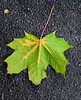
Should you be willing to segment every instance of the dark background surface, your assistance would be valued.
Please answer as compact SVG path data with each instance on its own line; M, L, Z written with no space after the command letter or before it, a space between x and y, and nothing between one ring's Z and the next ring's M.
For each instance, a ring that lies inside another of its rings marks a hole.
M80 0L0 0L0 100L81 100L80 89L81 91L81 85L80 87L81 79L81 44L80 21ZM43 29L45 24L46 24L47 18L49 16L50 10L53 5L55 6L51 17L48 25L44 33L44 36L52 32L57 29L56 36L59 37L64 37L64 39L71 45L75 47L70 49L69 49L64 53L66 58L70 63L71 64L66 66L66 75L65 79L62 74L56 74L56 72L49 65L46 71L47 75L47 78L42 80L41 84L39 86L35 86L28 78L28 70L26 69L20 73L19 74L7 75L7 65L4 61L11 53L12 55L13 50L6 46L6 44L11 42L14 38L20 38L24 37L24 30L29 33L38 37L39 38ZM6 9L10 10L8 14L5 14L4 11Z

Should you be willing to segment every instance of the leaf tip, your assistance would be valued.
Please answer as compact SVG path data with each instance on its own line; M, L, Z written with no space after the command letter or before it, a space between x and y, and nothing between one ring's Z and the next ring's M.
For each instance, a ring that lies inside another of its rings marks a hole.
M9 43L7 44L6 45L6 46L11 47L11 44Z
M9 74L8 70L7 73L8 74Z
M24 29L25 36L28 36L28 34Z
M3 61L6 62L6 59Z
M25 33L26 33L25 29L24 32Z
M63 75L65 79L65 72Z
M7 47L9 44L6 44Z
M52 6L51 10L55 9L54 8L54 6Z
M74 46L69 45L68 50L70 48L74 48Z
M57 30L53 31L55 32L51 32L54 34L55 34Z
M72 48L74 48L74 46L69 46Z

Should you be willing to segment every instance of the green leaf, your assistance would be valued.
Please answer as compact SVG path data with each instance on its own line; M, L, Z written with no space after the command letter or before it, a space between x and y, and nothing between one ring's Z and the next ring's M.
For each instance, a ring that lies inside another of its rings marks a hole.
M30 79L35 85L39 85L42 79L45 79L43 78L47 77L46 74L45 70L46 70L48 65L51 65L53 69L55 69L56 72L59 73L63 74L65 77L65 70L66 70L65 66L68 64L69 64L65 57L64 56L64 51L67 50L67 49L73 47L69 45L68 44L68 43L64 41L64 38L56 38L55 36L55 32L57 31L54 31L54 32L46 36L39 40L38 38L25 32L25 36L24 38L16 39L16 38L10 43L6 45L8 46L15 50L12 55L9 56L5 61L8 65L7 69L8 73L13 74L13 73L17 74L21 72L23 70L27 68L28 68L29 81Z

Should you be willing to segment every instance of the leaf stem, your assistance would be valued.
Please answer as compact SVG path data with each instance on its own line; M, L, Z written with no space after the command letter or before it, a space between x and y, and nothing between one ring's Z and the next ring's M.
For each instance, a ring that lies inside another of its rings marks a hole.
M52 12L54 8L54 6L52 6L51 11L49 15L48 19L44 28L41 34L40 39L42 38L43 34L48 23L51 16Z

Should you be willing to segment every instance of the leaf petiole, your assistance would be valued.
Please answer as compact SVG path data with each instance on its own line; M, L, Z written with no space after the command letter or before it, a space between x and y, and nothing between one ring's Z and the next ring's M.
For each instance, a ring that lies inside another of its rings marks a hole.
M44 28L41 34L40 39L40 41L42 37L46 27L48 23L51 16L52 12L54 8L54 6L52 6L51 11L49 15L48 19Z

